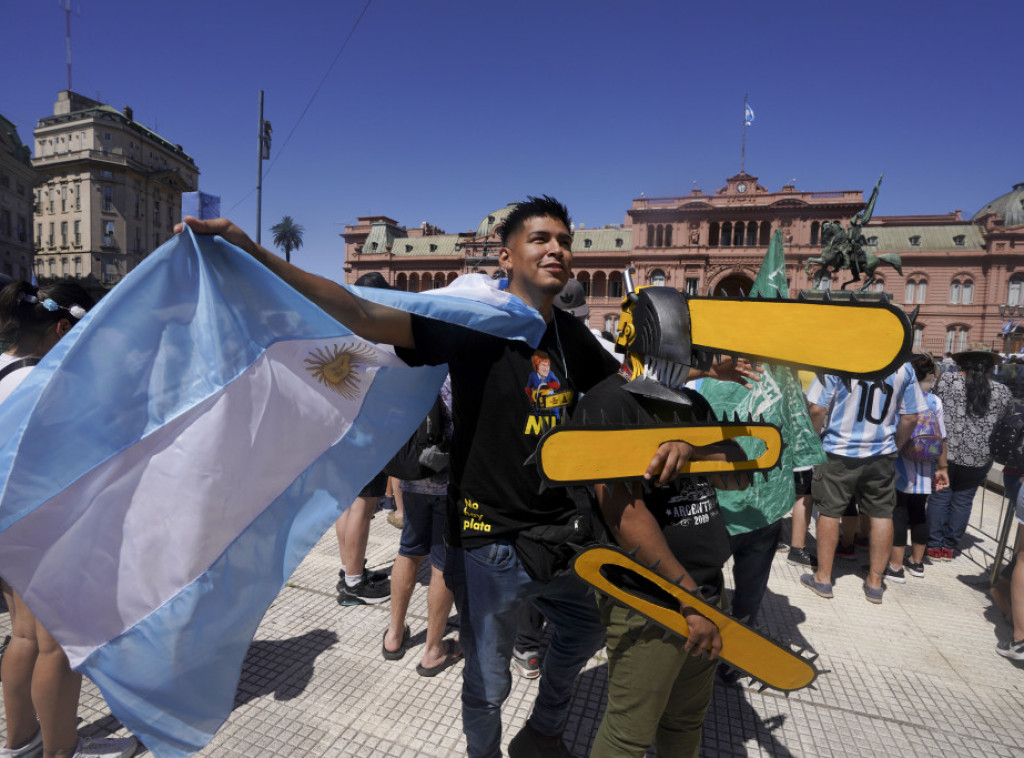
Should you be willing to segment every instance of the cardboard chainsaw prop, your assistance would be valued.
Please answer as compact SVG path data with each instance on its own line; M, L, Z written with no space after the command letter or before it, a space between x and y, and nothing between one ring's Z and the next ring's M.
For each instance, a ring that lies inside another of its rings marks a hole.
M621 389L637 396L680 405L680 416L690 418L684 407L692 401L672 388L684 385L690 367L708 368L717 354L726 353L849 378L880 379L892 373L909 358L911 346L910 321L883 296L842 301L771 298L689 297L670 287L644 287L634 290L629 270L624 278L627 290L615 349L626 354L626 367L631 378ZM741 437L754 437L764 445L761 454L748 460L689 461L679 476L714 476L748 480L781 464L783 442L778 427L759 420L734 418L711 423L637 424L636 419L585 419L583 428L555 427L540 440L534 458L544 486L589 487L597 483L623 482L628 489L639 483L657 448L666 441L682 440L696 447L711 446ZM718 626L723 645L720 656L726 662L769 687L788 692L811 685L818 673L812 661L726 614L680 586L681 577L670 580L616 547L602 545L584 549L573 560L572 569L596 590L631 608L665 630L667 638L688 636L688 627L679 603L692 607Z

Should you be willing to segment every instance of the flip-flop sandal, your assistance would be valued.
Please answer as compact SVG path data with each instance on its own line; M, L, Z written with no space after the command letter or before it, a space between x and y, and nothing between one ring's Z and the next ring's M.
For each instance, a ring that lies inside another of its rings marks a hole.
M410 637L410 629L408 625L405 625L400 646L398 650L393 651L387 650L385 640L389 629L385 629L382 641L382 655L385 660L399 660L403 658L405 654L407 645Z
M425 667L421 664L416 665L416 671L420 676L427 677L433 677L455 664L462 659L463 655L462 651L454 652L454 641L449 639L444 641L446 656L442 662L433 667Z

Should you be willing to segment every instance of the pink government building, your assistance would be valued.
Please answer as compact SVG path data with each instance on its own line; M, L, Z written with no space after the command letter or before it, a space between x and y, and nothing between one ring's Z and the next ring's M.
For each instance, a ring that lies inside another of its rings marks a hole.
M820 229L824 221L839 221L845 226L866 205L862 190L802 192L790 183L773 192L758 183L757 177L742 172L727 179L725 185L710 195L696 188L683 197L635 198L621 225L574 229L574 274L588 294L590 327L614 332L621 303L624 268L634 266L637 284L669 285L691 294L736 294L749 291L774 230L782 230L790 295L818 284L804 272L806 259L821 253ZM1024 328L1017 326L1024 312L1024 183L1019 183L966 220L959 211L940 215L876 216L862 229L872 253L898 253L903 262L903 276L884 264L875 272L883 280L871 289L883 290L910 314L916 307L914 349L941 353L981 346L1003 352L1020 352L1024 343ZM438 288L469 272L500 275L496 260L501 241L497 233L509 207L486 214L475 231L450 234L428 223L408 229L387 216L362 216L344 229L346 283L352 283L363 273L378 271L395 287L412 292ZM836 290L849 276L844 272L834 278L831 287Z

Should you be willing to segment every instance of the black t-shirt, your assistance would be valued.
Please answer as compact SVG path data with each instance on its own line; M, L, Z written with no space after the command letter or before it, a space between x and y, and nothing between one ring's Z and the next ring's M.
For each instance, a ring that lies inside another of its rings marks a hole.
M536 525L565 523L576 511L564 488L552 488L540 493L540 481L535 464L524 465L545 430L565 422L576 407L578 396L618 369L618 364L583 324L573 317L557 309L537 349L521 341L502 339L448 323L412 315L415 349L396 351L408 364L448 364L451 377L454 425L450 464L452 493L449 499L448 536L456 544L473 547L501 540L514 541L519 531Z
M731 553L727 530L719 510L715 489L705 477L680 477L662 488L644 482L644 500L647 508L657 521L673 554L687 570L698 584L720 592L722 588L721 568ZM641 423L672 423L675 414L683 421L703 422L713 418L711 407L702 396L690 390L680 390L693 402L689 414L686 406L639 397L623 389L626 379L619 374L606 379L589 391L581 401L579 411L585 411L588 420L601 418L601 411L610 419L639 418Z

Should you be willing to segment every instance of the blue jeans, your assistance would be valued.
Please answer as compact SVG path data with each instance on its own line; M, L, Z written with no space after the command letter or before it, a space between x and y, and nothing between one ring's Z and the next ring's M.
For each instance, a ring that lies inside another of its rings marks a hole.
M511 689L510 662L520 609L524 601L533 600L554 631L542 665L539 691L529 723L536 732L549 736L560 736L565 725L577 675L590 657L604 642L604 631L595 601L586 592L586 585L573 574L560 575L548 584L533 581L522 566L512 544L499 542L472 549L449 548L445 576L454 596L460 619L460 638L465 660L462 694L463 729L469 758L495 758L500 756L501 722L500 708Z
M949 463L950 486L937 492L933 492L928 498L926 515L929 533L928 548L944 548L955 549L963 537L970 519L975 493L985 478L991 465L980 467L970 467Z
M754 625L762 600L767 588L771 568L781 533L782 521L779 521L749 532L729 536L734 563L733 568L734 585L735 589L732 596L732 616L742 620L747 619L748 624Z

